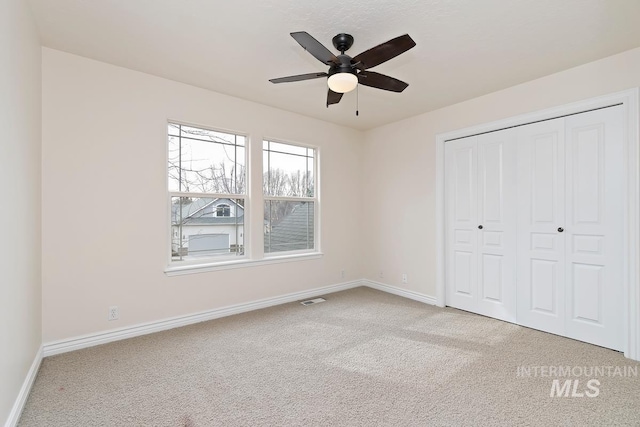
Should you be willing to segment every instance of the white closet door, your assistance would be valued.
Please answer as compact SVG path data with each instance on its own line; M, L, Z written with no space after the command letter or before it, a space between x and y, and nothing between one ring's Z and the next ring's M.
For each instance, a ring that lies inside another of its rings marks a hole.
M564 174L564 118L518 127L518 199L517 308L517 323L548 332L564 335L565 327L565 252L564 233L558 231L558 227L565 227Z
M511 129L449 142L445 147L447 207L447 305L512 322L516 320L515 268L516 256L516 210L515 206L516 186L516 133Z
M572 116L566 119L566 218L565 231L567 268L566 273L566 336L621 351L624 345L622 272L623 266L623 197L625 185L624 176L623 120L622 107L618 106Z
M478 262L477 313L512 322L516 322L516 158L517 148L516 131L512 129L485 134L477 137L478 161L478 222L482 229L478 229Z
M623 290L625 162L623 107L617 106L449 142L445 144L446 254L446 275L447 305L618 350L624 349L624 311Z
M445 178L447 211L446 240L447 249L446 260L446 273L447 305L470 311L476 311L477 269L477 145L475 136L447 143L445 147L445 160L447 173Z

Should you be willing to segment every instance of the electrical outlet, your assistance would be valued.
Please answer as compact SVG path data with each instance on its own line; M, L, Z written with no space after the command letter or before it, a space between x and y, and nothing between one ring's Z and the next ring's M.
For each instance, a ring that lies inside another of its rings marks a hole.
M379 278L384 278L384 274L382 270L379 272Z
M119 310L118 306L110 306L108 312L108 316L107 320L111 321L113 320L117 320L119 317Z
M402 282L403 284L407 284L408 282L408 277L406 273L403 273L402 276Z
M341 270L341 277L343 280L346 276L346 272L343 268L343 270Z

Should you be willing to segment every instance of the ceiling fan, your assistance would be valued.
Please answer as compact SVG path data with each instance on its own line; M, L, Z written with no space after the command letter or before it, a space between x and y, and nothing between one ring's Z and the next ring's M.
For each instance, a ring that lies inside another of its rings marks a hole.
M358 83L371 87L396 92L402 92L409 84L394 78L368 70L397 56L412 48L416 45L413 39L407 34L395 38L372 48L352 58L344 53L353 45L354 39L351 35L343 33L336 35L332 40L334 46L341 54L336 56L307 32L292 32L291 35L300 45L317 59L330 67L328 72L311 73L271 79L271 83L280 83L291 82L328 77L328 85L327 106L339 103L344 93L354 90Z

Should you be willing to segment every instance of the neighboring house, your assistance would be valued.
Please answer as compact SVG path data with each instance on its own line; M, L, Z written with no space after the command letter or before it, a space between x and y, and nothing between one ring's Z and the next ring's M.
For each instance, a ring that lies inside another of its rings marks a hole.
M311 249L314 249L314 207L313 203L301 203L296 206L291 213L287 215L277 224L271 225L270 230L265 235L264 247L265 253Z
M242 253L244 249L243 238L244 208L233 200L225 198L201 198L191 200L181 205L174 203L171 208L172 222L172 256L181 258L187 256L206 256L229 253Z

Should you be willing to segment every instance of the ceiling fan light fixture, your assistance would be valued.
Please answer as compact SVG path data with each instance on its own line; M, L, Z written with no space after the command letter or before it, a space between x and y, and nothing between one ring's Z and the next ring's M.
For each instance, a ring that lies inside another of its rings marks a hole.
M309 73L278 78L268 80L274 84L308 80L328 77L327 106L339 103L345 93L352 91L360 85L393 92L402 92L409 84L392 77L369 70L407 51L416 45L415 41L407 34L397 37L352 57L344 53L353 45L353 36L345 33L340 33L332 39L333 45L341 54L335 55L308 33L303 31L289 33L305 50L329 68L328 72Z
M330 75L328 79L328 86L333 92L340 93L346 93L351 91L355 89L358 83L358 79L356 75L350 72L341 72Z

